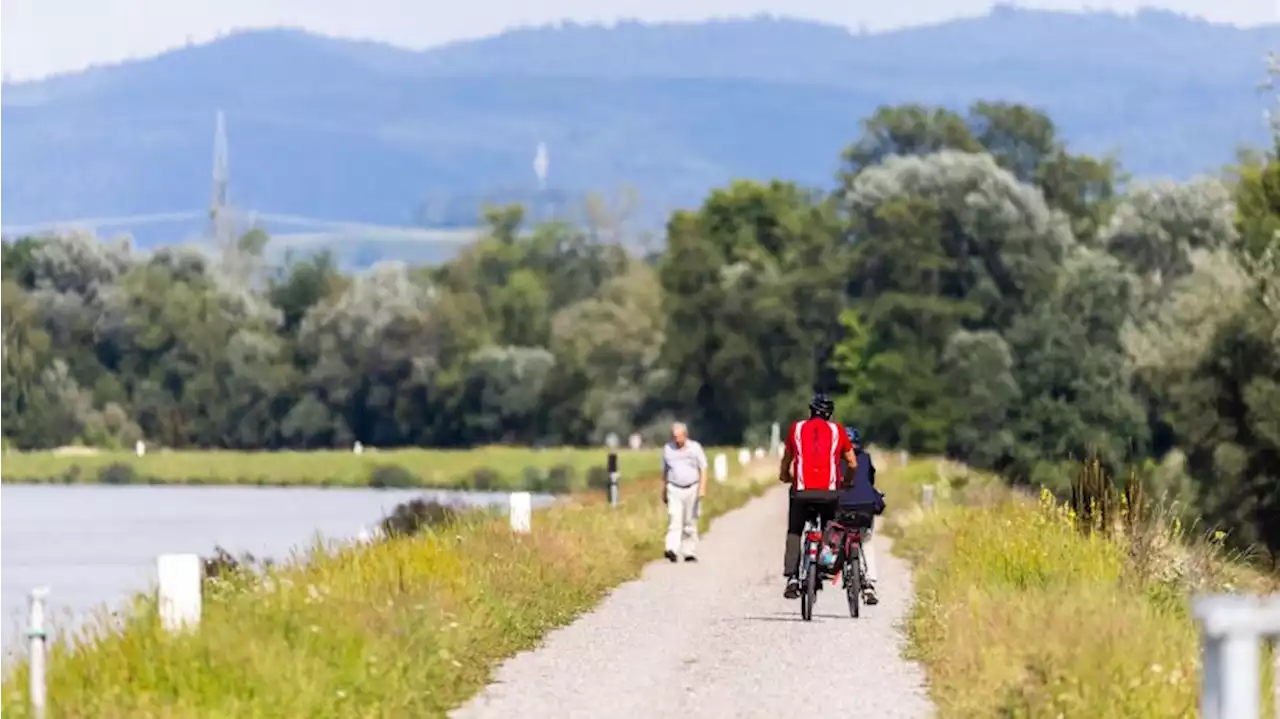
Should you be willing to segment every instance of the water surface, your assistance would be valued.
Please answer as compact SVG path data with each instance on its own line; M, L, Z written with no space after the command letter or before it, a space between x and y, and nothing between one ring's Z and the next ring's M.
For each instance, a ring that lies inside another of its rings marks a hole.
M190 552L208 556L217 544L237 554L245 550L257 556L284 560L295 547L308 546L318 535L330 539L351 540L403 501L419 496L477 506L507 504L507 494L414 490L181 486L2 485L0 489L0 531L3 647L11 651L26 621L27 594L36 586L49 586L48 605L62 627L72 626L100 605L118 606L134 592L149 588L155 580L155 558L161 553ZM534 496L535 507L547 503L551 498Z

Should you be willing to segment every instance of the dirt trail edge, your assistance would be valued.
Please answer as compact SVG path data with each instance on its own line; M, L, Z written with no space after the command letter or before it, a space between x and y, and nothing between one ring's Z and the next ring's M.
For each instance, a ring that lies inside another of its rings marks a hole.
M718 519L702 542L699 563L672 564L660 559L646 567L640 578L617 588L591 612L547 636L541 648L514 656L497 670L494 683L449 716L461 719L484 717L569 717L661 719L668 717L776 717L794 714L894 718L934 716L921 667L900 657L905 640L898 628L913 595L909 567L890 554L888 537L878 536L880 605L863 609L861 619L850 619L843 593L829 585L818 597L813 622L801 622L798 601L783 599L780 574L786 511L785 489L779 488Z

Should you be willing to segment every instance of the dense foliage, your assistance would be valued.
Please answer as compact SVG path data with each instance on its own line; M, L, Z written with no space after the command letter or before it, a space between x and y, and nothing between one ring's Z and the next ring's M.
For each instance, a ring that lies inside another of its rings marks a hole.
M641 259L606 241L618 228L527 223L518 206L488 210L488 234L445 266L412 268L387 262L357 276L344 276L325 255L294 259L274 270L260 261L263 237L251 234L237 251L215 261L175 247L144 255L82 235L5 244L3 422L6 441L22 448L76 443L129 444L138 438L173 447L308 448L350 445L459 447L489 442L595 443L608 433L657 432L673 417L687 418L705 443L762 442L771 422L795 417L815 386L840 395L839 412L874 441L920 452L944 452L1017 480L1062 487L1068 461L1093 453L1113 464L1145 465L1160 488L1238 529L1240 539L1280 547L1280 285L1277 271L1280 171L1274 152L1251 159L1226 178L1126 186L1116 161L1073 154L1043 113L1010 103L977 103L966 113L914 105L882 108L844 153L836 188L826 193L783 182L735 182L669 219L665 250Z

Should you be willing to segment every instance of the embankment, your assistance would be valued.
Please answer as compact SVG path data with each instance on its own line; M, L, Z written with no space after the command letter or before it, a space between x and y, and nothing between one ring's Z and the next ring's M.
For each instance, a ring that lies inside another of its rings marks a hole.
M947 463L925 461L897 474L889 490L896 508L886 530L898 538L896 549L915 565L917 600L907 619L912 655L925 663L933 699L943 717L1040 716L1143 718L1192 717L1198 713L1198 634L1190 613L1189 596L1202 591L1270 591L1275 584L1234 560L1208 531L1189 530L1155 510L1135 528L1085 532L1074 513L1047 494L1037 497L1009 491L994 480ZM926 512L912 502L925 482L939 487L936 508Z
M498 661L533 646L549 630L567 623L660 554L664 513L657 481L647 478L625 486L621 508L606 507L599 493L576 495L535 515L531 534L512 535L505 518L475 512L421 534L366 545L321 551L269 570L264 578L229 579L208 588L202 626L194 634L172 637L159 630L154 605L143 597L136 601L122 628L91 643L55 647L50 662L49 695L51 717L438 716L479 690ZM712 487L703 509L703 522L739 505L764 488L750 479L776 471L767 461ZM3 712L10 717L28 716L26 666L18 663L3 679Z

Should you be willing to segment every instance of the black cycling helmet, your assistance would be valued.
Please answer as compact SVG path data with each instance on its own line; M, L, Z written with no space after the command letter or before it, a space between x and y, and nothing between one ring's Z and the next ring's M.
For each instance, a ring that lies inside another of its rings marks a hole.
M848 438L853 446L860 448L861 446L861 436L859 430L852 426L846 425L844 429Z
M809 408L812 416L816 416L826 420L830 419L834 411L834 402L827 394L821 392L815 393L809 404Z

